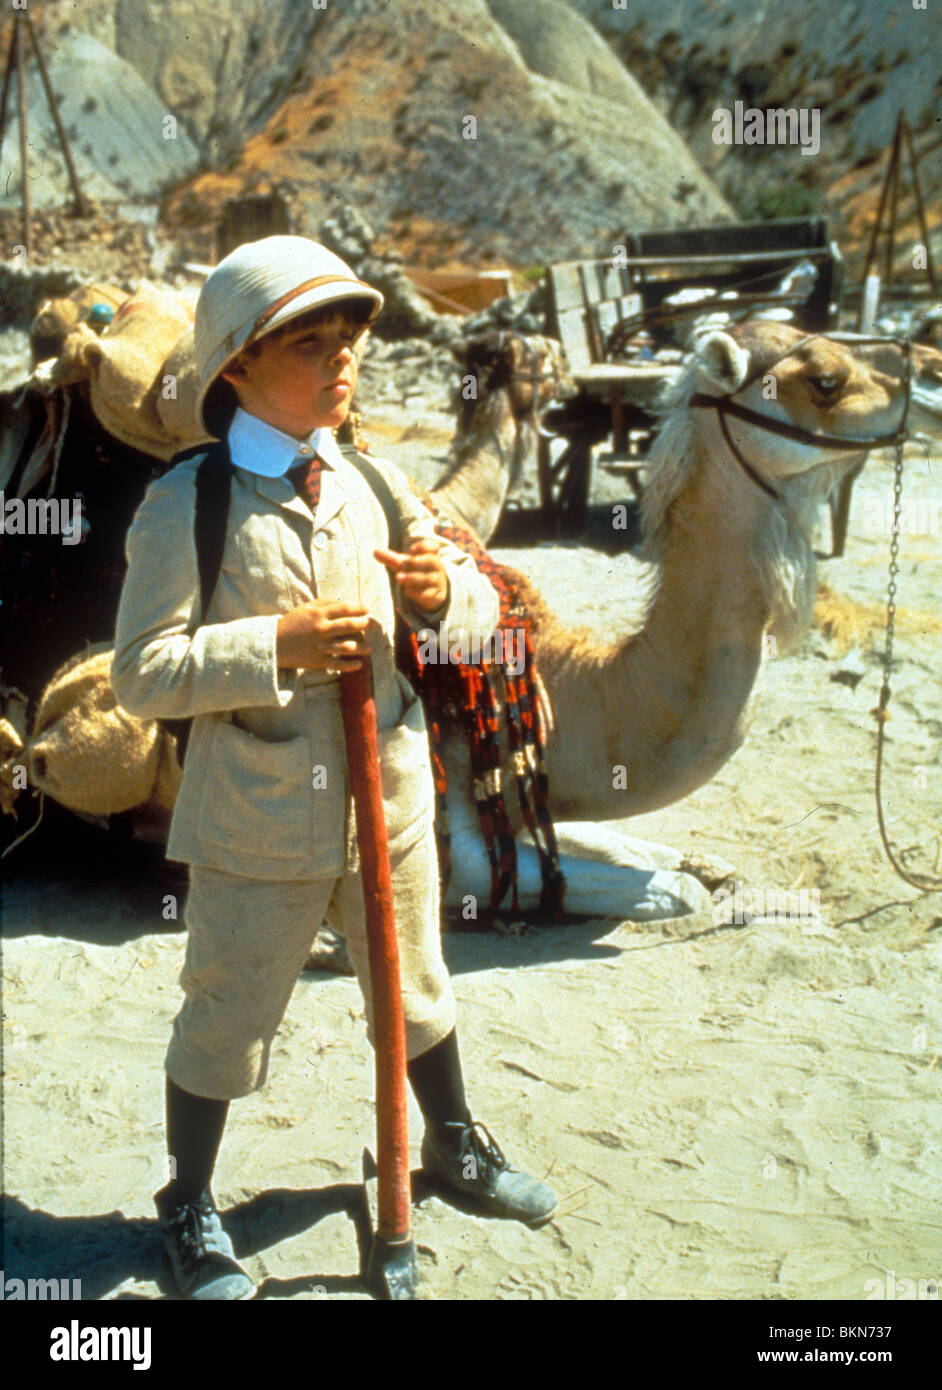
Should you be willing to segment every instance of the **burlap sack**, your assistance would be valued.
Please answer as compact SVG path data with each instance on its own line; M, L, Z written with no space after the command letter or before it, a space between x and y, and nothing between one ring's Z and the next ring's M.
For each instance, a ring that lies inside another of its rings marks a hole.
M181 449L208 438L196 423L195 406L199 385L199 379L194 354L193 329L192 324L185 329L163 364L162 378L171 379L176 383L175 392L159 391L157 397L157 412L162 427L168 439L180 442L174 447Z
M45 793L70 810L100 816L115 814L156 801L170 809L179 782L169 738L155 721L134 717L118 705L109 681L114 648L100 643L61 667L43 692L30 735L20 758L26 765L30 787Z
M81 323L85 322L93 306L100 303L108 305L115 311L130 297L126 292L114 286L98 283L78 288L65 297L47 300L40 307L31 325L30 340L34 361L39 362L59 355L69 334Z
M176 292L145 283L119 309L110 325L98 336L87 325L79 323L68 336L50 379L58 386L81 380L89 380L91 405L98 420L114 436L130 446L167 461L178 451L209 438L195 422L196 371L192 356L192 310Z

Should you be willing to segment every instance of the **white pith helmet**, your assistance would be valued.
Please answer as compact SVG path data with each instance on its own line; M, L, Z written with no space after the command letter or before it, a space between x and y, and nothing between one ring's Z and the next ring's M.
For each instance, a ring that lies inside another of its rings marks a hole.
M379 291L359 280L344 261L315 241L303 237L286 235L266 238L237 247L215 267L203 285L195 310L194 343L199 382L195 413L202 426L212 432L203 412L207 394L221 372L247 345L303 313L326 304L350 300L362 303L365 323L373 323L385 300Z

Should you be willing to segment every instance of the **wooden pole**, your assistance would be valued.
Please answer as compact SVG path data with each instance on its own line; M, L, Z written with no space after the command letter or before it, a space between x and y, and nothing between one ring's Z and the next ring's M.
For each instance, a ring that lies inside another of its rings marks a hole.
M411 1218L411 1192L408 1140L405 1025L401 999L400 968L382 790L371 662L341 675L341 699L349 774L356 812L360 868L364 891L371 984L377 1099L378 1236L390 1246L410 1242Z
M888 292L892 285L894 268L893 263L896 238L900 163L901 165L902 123L902 116L899 117L894 135L893 150L891 161L892 173L890 192L890 203L887 233L885 268L885 284Z
M26 248L27 260L31 260L32 251L30 198L28 168L28 137L27 94L25 74L24 47L22 40L20 21L21 15L18 11L15 18L14 41L16 45L16 57L19 111L19 134L21 169L21 196L23 231L23 242Z
M884 174L881 186L878 209L868 245L861 282L861 297L857 323L857 331L872 333L873 325L865 326L868 309L867 287L872 267L876 259L880 233L882 226L894 170L895 162L898 157L898 142L899 126L897 124L888 164ZM872 311L876 313L876 303Z
M54 123L66 166L75 203L75 211L77 216L87 216L88 210L78 180L65 131L62 124L53 88L50 82L44 60L30 15L24 10L23 17L27 28L51 115Z
M933 262L928 227L918 174L917 160L911 131L906 120L902 118L904 135L906 142L910 165L912 183L923 244L926 251L926 267L932 293L939 294L939 284Z
M0 94L0 148L5 135L6 119L9 89L16 58L16 16L10 31L10 40L4 72L2 90Z
M894 140L888 165L883 178L877 213L870 239L865 260L862 283L866 281L876 255L879 235L882 225L891 178L894 157L893 152L896 148L896 136Z

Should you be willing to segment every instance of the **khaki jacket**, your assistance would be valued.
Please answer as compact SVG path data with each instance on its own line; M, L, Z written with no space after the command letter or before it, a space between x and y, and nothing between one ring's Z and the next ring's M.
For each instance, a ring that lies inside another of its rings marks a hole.
M229 520L220 576L203 626L189 632L198 615L199 588L194 536L196 460L185 460L151 485L129 529L126 546L128 567L117 618L112 684L118 702L135 715L154 718L194 718L167 848L168 858L262 880L333 877L356 867L355 822L347 778L339 677L323 671L283 670L276 665L276 626L279 615L315 597L362 603L381 626L371 641L385 811L391 850L427 832L433 785L422 704L393 661L394 612L388 574L371 552L388 546L387 522L378 500L353 463L332 451L323 468L316 520L287 477L262 477L237 467L233 471ZM441 551L451 588L445 608L426 614L396 595L412 628L444 626L450 640L464 631L487 637L498 623L499 597L468 555L447 542ZM407 541L434 535L433 519L410 492L398 468L370 457L386 479L400 509Z

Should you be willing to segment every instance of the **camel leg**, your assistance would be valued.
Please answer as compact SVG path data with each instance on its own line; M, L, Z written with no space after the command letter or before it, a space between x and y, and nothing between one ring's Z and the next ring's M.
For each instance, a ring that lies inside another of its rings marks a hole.
M630 862L566 852L566 844L577 846L577 836L567 835L561 845L561 867L567 882L564 910L578 915L644 921L674 918L711 907L711 899L705 888L691 876L670 868L679 856L667 847L620 839L620 847ZM476 811L459 797L448 805L451 838L452 875L443 905L459 909L466 908L471 898L479 905L487 905L490 893L490 866ZM518 895L522 911L537 908L542 886L538 852L524 831L517 837ZM599 826L565 826L566 831L578 831L590 845L601 830L609 852L616 841Z
M610 822L557 822L555 826L557 841L560 851L573 857L619 865L630 865L638 868L676 870L682 857L675 848L662 843L643 840L627 835Z
M843 557L848 529L853 485L865 466L866 459L863 459L850 470L841 480L836 493L830 499L830 509L832 529L832 558Z

